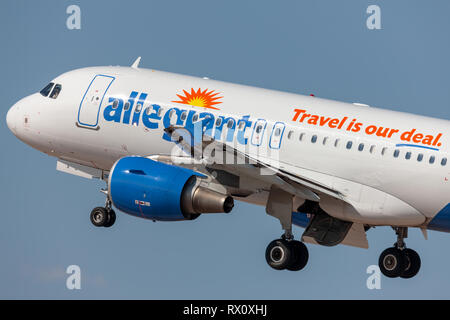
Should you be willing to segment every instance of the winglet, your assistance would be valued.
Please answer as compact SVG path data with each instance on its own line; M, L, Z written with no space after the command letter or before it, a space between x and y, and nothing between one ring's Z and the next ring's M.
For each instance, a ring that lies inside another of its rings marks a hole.
M140 64L141 59L140 55L134 62L131 67L135 69L138 69L139 64Z

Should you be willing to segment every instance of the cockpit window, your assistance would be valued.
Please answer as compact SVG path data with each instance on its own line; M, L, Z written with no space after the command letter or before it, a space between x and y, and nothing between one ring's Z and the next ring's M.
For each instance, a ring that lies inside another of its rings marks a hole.
M50 83L43 88L40 92L41 95L45 97L47 97L49 94L54 85L54 83L52 82Z
M56 99L58 96L62 88L63 87L59 84L56 84L50 95L50 98Z

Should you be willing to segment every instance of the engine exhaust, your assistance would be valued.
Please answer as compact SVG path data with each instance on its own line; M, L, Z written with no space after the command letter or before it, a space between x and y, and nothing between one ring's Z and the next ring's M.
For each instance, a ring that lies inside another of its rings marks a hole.
M193 209L198 213L230 213L234 206L234 201L232 197L225 195L219 193L202 187L198 187L194 193L193 200Z
M198 186L198 180L194 175L185 185L181 198L181 207L182 211L185 215L207 213L230 213L234 206L234 199L230 196L202 187Z

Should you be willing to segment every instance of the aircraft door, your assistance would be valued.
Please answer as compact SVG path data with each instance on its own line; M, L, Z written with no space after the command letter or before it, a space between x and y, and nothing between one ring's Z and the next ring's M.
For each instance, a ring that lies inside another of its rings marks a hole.
M285 124L281 122L276 122L273 127L273 128L270 139L269 145L271 149L280 149L281 145L282 138L285 130Z
M112 83L115 79L115 77L104 75L96 75L91 82L84 95L82 100L80 104L78 115L78 124L81 126L94 129L98 129L99 115L100 109L104 98L107 91Z
M258 119L255 124L252 135L251 140L252 145L256 146L260 146L262 142L267 124L265 120L262 119Z

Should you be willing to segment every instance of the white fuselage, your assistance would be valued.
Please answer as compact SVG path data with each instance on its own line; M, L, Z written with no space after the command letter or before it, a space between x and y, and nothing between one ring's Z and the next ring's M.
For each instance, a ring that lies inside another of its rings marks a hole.
M149 156L154 155L170 155L175 144L164 137L164 129L169 124L185 125L193 120L211 118L209 133L217 140L244 147L248 154L256 154L293 175L304 176L332 189L338 189L348 201L355 203L362 213L355 215L337 210L334 215L344 219L370 224L423 226L450 202L450 163L447 164L450 122L443 120L312 97L151 70L122 67L95 67L76 70L64 74L51 81L63 87L56 100L36 93L18 102L8 113L8 125L18 138L35 148L57 158L108 171L117 159L129 155ZM209 93L215 103L205 106L205 101L188 101L189 94L197 93L199 89L205 96ZM135 96L127 111L125 106L135 92ZM249 198L248 201L261 204L265 201ZM332 201L324 206L334 205Z

